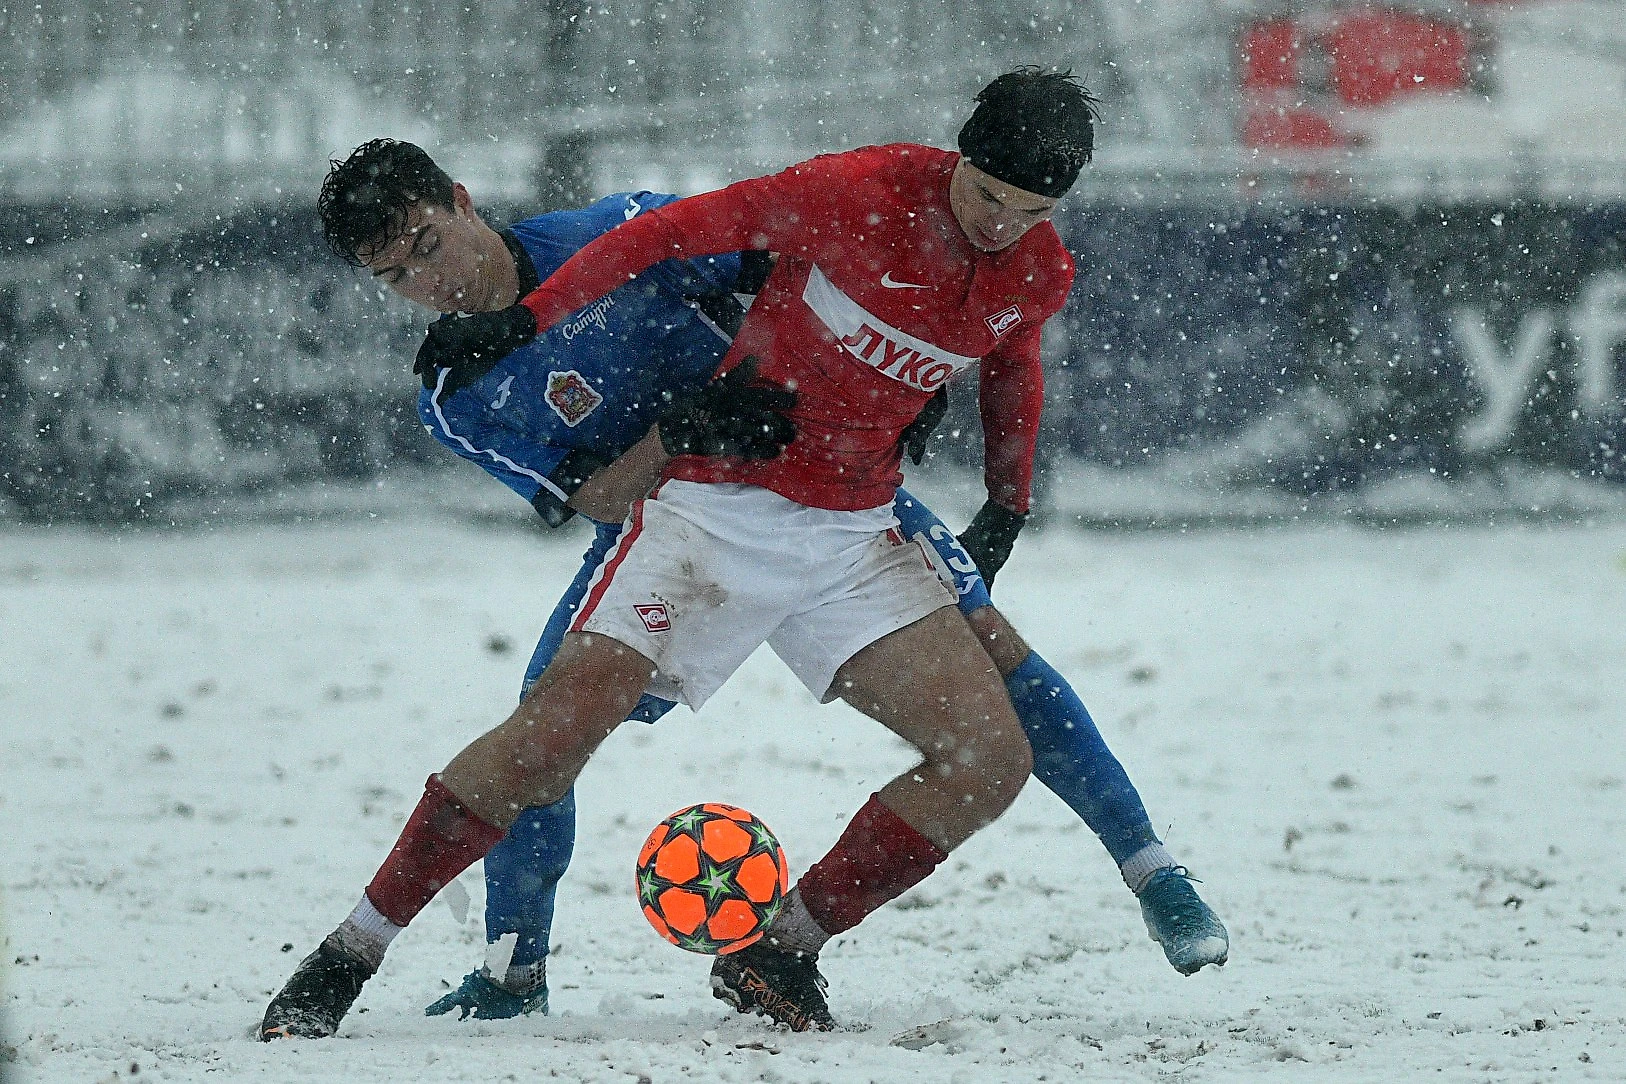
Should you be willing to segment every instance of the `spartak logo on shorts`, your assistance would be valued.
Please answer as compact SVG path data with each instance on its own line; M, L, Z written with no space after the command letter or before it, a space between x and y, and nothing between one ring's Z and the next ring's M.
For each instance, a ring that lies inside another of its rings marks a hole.
M996 337L1002 336L1008 331L1023 320L1019 306L1013 305L1008 308L986 318L986 324Z
M545 399L549 405L569 427L575 427L589 415L605 400L577 370L563 371L552 371L548 375Z
M634 606L635 610L643 623L647 631L654 633L670 631L671 626L668 612L664 604L645 604Z

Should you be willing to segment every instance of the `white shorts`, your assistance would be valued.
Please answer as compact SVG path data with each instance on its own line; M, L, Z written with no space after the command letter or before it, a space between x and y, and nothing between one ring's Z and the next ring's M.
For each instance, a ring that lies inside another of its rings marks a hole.
M698 709L762 643L766 642L815 696L827 702L836 670L865 646L944 607L956 606L956 595L942 583L920 545L903 537L890 504L861 511L837 511L808 507L756 486L671 480L633 507L624 532L592 580L571 631L602 634L644 653L659 670L647 692Z

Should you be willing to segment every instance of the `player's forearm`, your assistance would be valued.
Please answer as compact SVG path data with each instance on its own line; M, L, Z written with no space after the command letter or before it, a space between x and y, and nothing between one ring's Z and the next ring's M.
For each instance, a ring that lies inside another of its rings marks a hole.
M1043 373L1038 354L1038 336L1033 335L1030 343L1016 343L983 360L979 404L985 444L985 483L989 497L1016 514L1029 511L1033 467L1044 395Z
M624 520L632 503L645 496L659 479L670 457L663 449L656 430L652 429L644 438L606 467L590 476L572 495L568 503L571 508L599 522L618 523Z
M520 302L536 316L538 329L543 332L571 313L665 259L702 257L767 246L759 225L761 193L740 189L760 182L742 182L721 191L690 197L640 215L588 243Z

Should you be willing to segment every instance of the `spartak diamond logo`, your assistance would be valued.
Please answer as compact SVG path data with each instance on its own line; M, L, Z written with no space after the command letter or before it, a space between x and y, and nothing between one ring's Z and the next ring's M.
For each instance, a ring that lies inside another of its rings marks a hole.
M996 336L1002 336L1012 328L1021 322L1023 318L1019 307L1014 305L987 318L986 322L992 332Z
M643 623L648 632L657 633L669 631L671 627L668 611L664 605L660 604L635 605L635 610Z

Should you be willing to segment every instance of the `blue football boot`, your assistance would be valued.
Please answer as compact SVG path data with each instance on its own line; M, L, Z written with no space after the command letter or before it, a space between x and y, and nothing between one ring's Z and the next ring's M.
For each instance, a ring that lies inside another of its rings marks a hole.
M529 993L524 995L513 993L492 980L483 968L466 975L458 988L442 997L425 1009L425 1015L436 1016L459 1010L458 1019L507 1019L526 1014L537 1013L548 1014L548 990L545 980Z
M1208 964L1221 965L1227 962L1229 942L1227 930L1217 916L1196 893L1188 873L1183 867L1171 867L1155 871L1139 894L1143 917L1151 938L1161 945L1171 965L1184 975L1192 975Z

